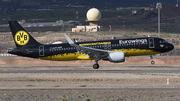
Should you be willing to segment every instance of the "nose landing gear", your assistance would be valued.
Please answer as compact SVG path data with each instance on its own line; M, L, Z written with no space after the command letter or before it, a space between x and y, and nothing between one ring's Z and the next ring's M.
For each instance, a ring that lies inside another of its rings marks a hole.
M152 60L151 63L153 65L156 63Z
M151 64L154 65L155 63L155 61L153 61L153 57L154 56L150 55L151 59Z

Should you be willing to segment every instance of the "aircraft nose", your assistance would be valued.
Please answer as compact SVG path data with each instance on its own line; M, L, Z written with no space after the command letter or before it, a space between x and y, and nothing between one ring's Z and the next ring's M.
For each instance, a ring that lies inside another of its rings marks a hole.
M172 43L170 46L171 50L175 49L174 48L174 45Z
M169 43L169 44L166 48L170 51L174 49L174 45Z

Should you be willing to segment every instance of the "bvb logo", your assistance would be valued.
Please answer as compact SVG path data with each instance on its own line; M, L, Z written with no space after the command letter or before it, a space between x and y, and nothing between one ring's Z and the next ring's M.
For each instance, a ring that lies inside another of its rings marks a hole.
M26 45L29 41L29 36L27 32L23 31L18 31L15 35L15 42L19 45Z

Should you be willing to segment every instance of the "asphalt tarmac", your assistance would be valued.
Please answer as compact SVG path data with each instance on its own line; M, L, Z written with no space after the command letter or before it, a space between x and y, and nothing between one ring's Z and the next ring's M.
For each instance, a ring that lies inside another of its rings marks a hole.
M23 89L76 89L74 90L81 89L96 89L101 90L106 89L110 90L115 89L167 89L165 90L172 89L180 89L180 84L179 86L180 81L179 76L180 78L180 66L178 65L101 65L101 67L100 68L96 70L92 68L92 65L0 65L0 89L8 90ZM170 85L168 84L167 86L167 79L171 80L170 81Z
M1 69L0 73L180 73L180 70L4 70L2 71Z
M74 65L76 66L70 65L59 65L61 66L55 65L1 65L0 68L0 74L9 73L180 73L180 66L178 65L103 65L98 69L93 69L91 65Z

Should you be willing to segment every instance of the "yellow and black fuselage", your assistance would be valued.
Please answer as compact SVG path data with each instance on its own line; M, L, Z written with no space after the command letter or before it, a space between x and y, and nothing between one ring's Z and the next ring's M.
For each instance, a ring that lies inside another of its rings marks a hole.
M82 46L105 50L112 51L124 52L124 53L126 57L133 56L146 55L150 55L162 53L169 51L173 49L173 46L169 43L167 43L164 39L153 37L149 37L145 38L135 38L123 39L107 40L97 41L79 42L75 44ZM84 55L83 53L77 51L76 48L71 46L67 43L63 43L61 44L43 45L42 44L34 45L36 46L17 48L13 50L17 50L19 51L14 51L15 52L14 54L22 56L36 58L40 59L53 60L59 61L78 60L90 60L94 59L94 57L88 58L88 55ZM150 42L151 40L154 41L152 44ZM8 51L10 52L8 53L13 53L13 51ZM161 45L165 45L163 47L159 46Z
M61 61L76 60L91 60L95 58L95 56L90 57L89 58L87 54L83 54L82 52L78 52L76 48L72 46L68 43L56 44L50 44L46 45L38 43L30 34L15 21L9 21L9 23L14 39L17 48L9 49L8 52L9 53L27 57L42 59L51 60ZM140 38L134 38L118 39L104 40L96 41L78 42L74 43L80 46L87 47L88 47L96 49L105 50L111 51L124 52L125 57L132 56L146 55L150 55L162 53L167 52L173 49L174 47L173 45L165 41L164 39L155 37L144 37Z
M87 47L105 50L112 51L124 52L125 56L126 57L133 56L146 55L150 55L162 53L166 52L173 49L173 46L165 41L164 39L152 37L149 37L145 38L134 38L124 39L106 40L98 41L80 42L76 43L77 45ZM88 58L88 57L87 53L85 56L83 53L79 52L77 52L75 47L70 46L68 43L63 43L65 44L53 45L41 45L42 51L44 47L44 51L38 53L43 55L38 57L40 59L55 60L59 61L76 60L87 60L94 59L94 57ZM159 46L161 45L165 45L163 47ZM152 43L149 42L152 41Z

